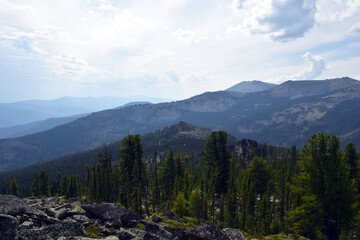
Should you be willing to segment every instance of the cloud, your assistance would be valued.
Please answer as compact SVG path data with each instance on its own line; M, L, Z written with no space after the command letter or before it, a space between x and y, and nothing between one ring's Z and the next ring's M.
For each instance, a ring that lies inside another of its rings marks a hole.
M178 74L173 70L166 72L166 74L165 74L171 81L175 82L179 82L180 80L180 78Z
M246 16L243 21L243 28L247 29L252 34L263 34L268 36L274 41L286 42L303 37L305 33L312 29L315 24L315 14L317 10L316 4L316 0L262 0L258 1L240 0L233 0L232 6L240 16L245 15Z
M232 7L235 11L242 8L244 4L244 2L247 0L233 0L231 5L231 9Z
M360 23L358 23L354 25L349 29L348 34L353 35L359 35L360 33Z
M180 41L184 42L188 44L188 43L197 42L196 36L195 32L188 30L186 30L179 28L177 30L173 32L173 35L176 36L177 40Z
M302 57L309 65L308 67L297 73L292 75L289 77L287 77L287 81L288 79L297 80L312 80L321 75L327 68L325 62L321 56L317 55L312 55L310 52L306 52L306 53L302 55Z
M321 23L328 22L338 22L348 18L355 17L357 16L360 10L360 1L356 0L316 0L318 1L319 9L318 13L316 14L316 18L317 22Z
M63 34L63 30L56 27L49 27L41 31L25 32L14 30L6 34L1 32L0 33L0 40L17 49L25 50L29 54L31 54L41 59L48 64L54 74L63 78L71 79L80 82L94 82L93 78L86 78L86 76L97 74L101 71L105 76L105 72L93 66L91 66L84 60L78 57L64 53L62 54L57 54L50 51L44 45L43 47L44 42L50 41L61 34Z

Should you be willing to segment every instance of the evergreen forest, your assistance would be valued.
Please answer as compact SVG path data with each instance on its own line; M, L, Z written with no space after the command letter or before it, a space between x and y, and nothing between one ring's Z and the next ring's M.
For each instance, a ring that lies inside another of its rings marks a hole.
M40 198L48 196L65 196L65 198L78 198L88 203L115 202L118 206L130 209L142 217L147 217L167 211L172 209L181 219L191 219L198 224L212 223L222 227L238 228L248 236L262 236L282 233L314 239L357 239L360 235L360 207L359 192L360 188L359 157L354 144L349 143L342 150L339 137L332 134L321 133L312 136L302 150L298 151L296 147L280 148L264 144L256 144L247 149L247 153L237 151L236 141L224 131L209 132L204 142L187 142L190 148L182 148L186 144L177 142L165 149L148 143L149 136L128 135L118 144L116 150L118 155L114 156L114 149L105 147L87 153L94 160L85 166L80 174L76 171L69 173L38 171L31 180L19 180L15 174L2 183L2 192L24 197L30 195ZM150 138L156 139L156 134Z

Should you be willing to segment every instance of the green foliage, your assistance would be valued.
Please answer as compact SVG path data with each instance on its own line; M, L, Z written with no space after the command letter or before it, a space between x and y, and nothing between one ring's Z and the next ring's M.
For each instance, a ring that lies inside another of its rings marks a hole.
M161 216L161 212L172 209L182 219L182 223L163 218L164 224L172 228L187 229L208 221L223 227L238 228L261 239L290 239L285 236L290 233L307 236L312 239L324 238L328 231L325 226L331 226L343 240L360 232L359 201L355 193L355 186L359 186L359 158L354 145L348 144L342 153L339 149L339 140L332 135L321 134L312 138L301 154L301 160L298 164L298 152L295 147L287 149L263 144L249 146L238 156L233 156L237 152L230 150L240 146L228 146L226 133L221 131L212 133L202 147L195 152L179 152L177 147L167 147L167 153L155 151L151 152L151 159L144 153L142 140L139 135L130 135L124 138L118 151L120 160L112 161L114 149L104 148L95 153L96 162L86 167L84 175L71 173L51 175L51 180L45 171L40 171L27 181L33 182L32 193L38 197L53 195L69 197L81 196L90 202L116 202L117 206L131 209L142 217L147 217L156 212ZM88 234L94 238L98 237L98 229L89 226ZM173 132L170 128L166 130L167 136L172 136ZM22 187L28 193L23 184L19 184L19 189L23 194ZM154 137L158 140L162 137L159 131ZM284 231L286 234L276 234Z
M227 183L229 176L229 162L230 156L229 151L227 145L227 140L228 136L226 132L222 131L212 132L210 136L206 142L205 153L205 157L206 163L209 167L213 180L213 184L215 188L215 192L219 194L225 194L227 189Z
M100 228L94 225L90 224L91 225L88 225L85 229L88 238L93 238L98 239L102 237L98 235L99 233Z
M203 205L203 201L201 197L201 192L199 188L197 188L191 192L189 200L189 206L190 212L193 217L197 218L199 224L202 216Z
M173 207L173 211L178 215L181 217L182 217L188 213L188 205L187 200L186 200L183 192L179 192L176 199Z
M35 178L32 185L32 195L36 197L40 197L49 196L49 177L47 173L43 170L41 170L35 177Z
M10 185L10 194L18 197L20 196L19 187L19 186L16 181L16 180L12 175Z
M317 229L325 235L327 239L338 239L341 231L349 228L354 218L355 208L355 189L352 181L349 176L349 167L347 162L343 157L339 149L340 145L339 138L331 134L320 133L317 135L313 135L309 140L309 144L305 145L304 149L301 153L300 161L301 171L297 176L297 182L302 194L302 202L300 206L290 213L290 228L298 232L306 233L306 236L313 237L315 234L313 229Z

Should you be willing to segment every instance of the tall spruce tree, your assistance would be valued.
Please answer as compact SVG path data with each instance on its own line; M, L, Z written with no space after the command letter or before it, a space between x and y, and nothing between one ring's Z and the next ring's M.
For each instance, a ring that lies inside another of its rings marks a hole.
M304 149L301 153L300 158L301 173L297 176L297 186L303 195L301 205L289 214L290 229L302 233L314 235L309 237L314 238L315 233L313 229L315 227L325 235L327 240L335 240L339 239L341 231L349 228L356 212L354 208L355 200L355 189L349 175L348 169L349 167L339 150L340 146L339 138L332 134L319 133L318 135L313 135L309 140L309 144L305 145Z

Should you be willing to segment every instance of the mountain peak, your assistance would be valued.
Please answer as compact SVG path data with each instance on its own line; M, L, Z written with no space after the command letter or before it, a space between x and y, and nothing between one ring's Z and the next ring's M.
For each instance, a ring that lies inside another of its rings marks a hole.
M233 91L246 93L264 91L270 89L278 85L264 82L258 80L254 80L252 81L243 81L225 90L228 91Z

